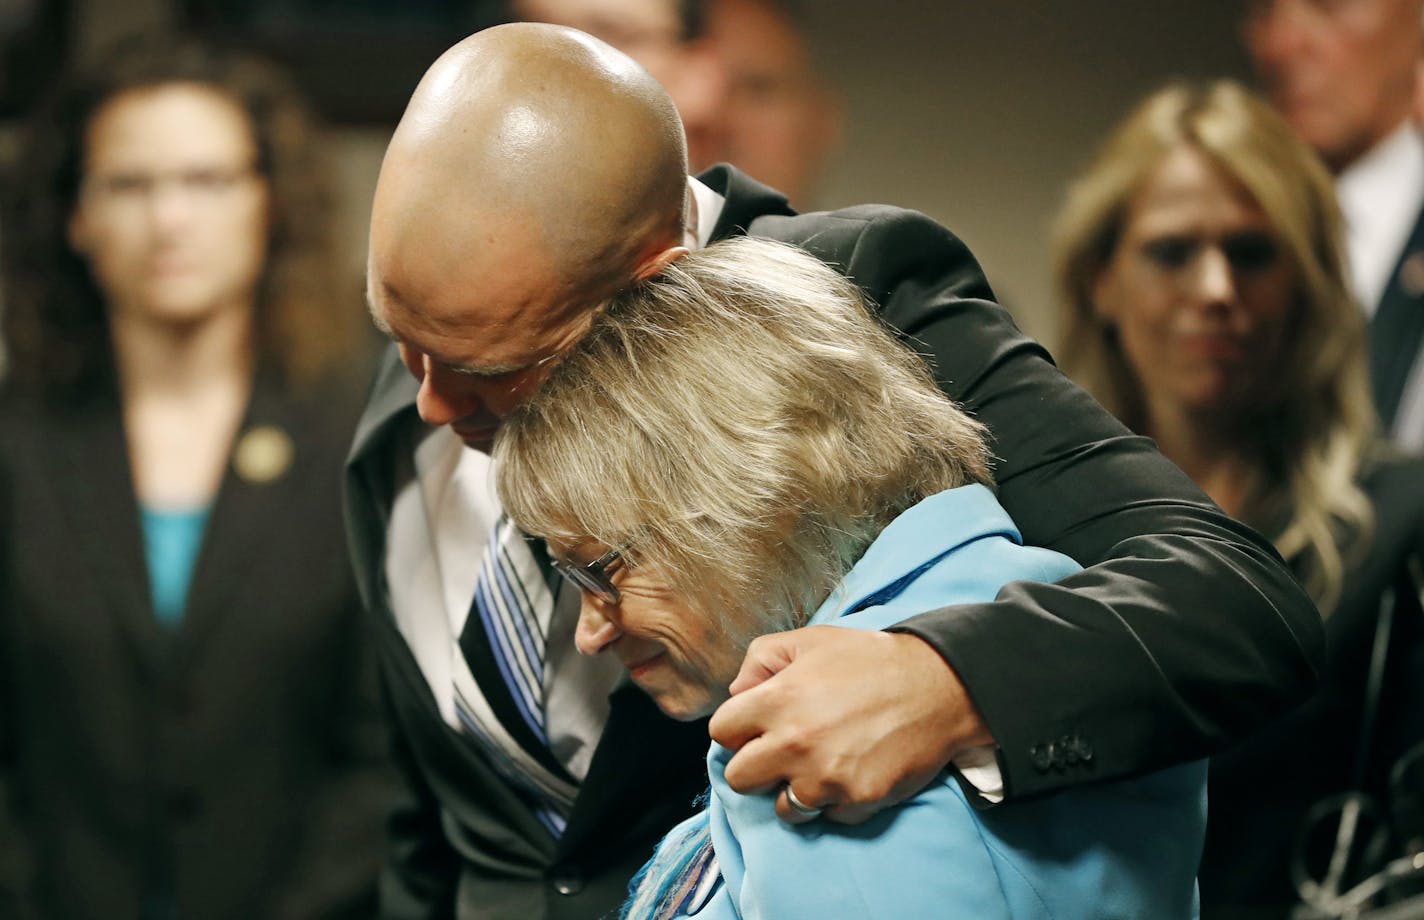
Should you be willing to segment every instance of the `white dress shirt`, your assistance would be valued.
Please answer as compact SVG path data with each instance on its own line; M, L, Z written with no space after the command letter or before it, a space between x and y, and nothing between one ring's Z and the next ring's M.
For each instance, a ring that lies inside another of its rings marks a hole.
M1424 138L1412 120L1406 120L1390 135L1339 174L1336 185L1337 194L1346 225L1346 245L1354 293L1367 312L1372 315L1387 287L1424 203Z
M1424 205L1424 136L1412 119L1404 122L1391 134L1340 174L1335 188L1346 223L1346 243L1354 293L1368 315L1373 316L1401 258L1410 235ZM1390 438L1404 450L1424 451L1424 360L1416 358L1403 390Z

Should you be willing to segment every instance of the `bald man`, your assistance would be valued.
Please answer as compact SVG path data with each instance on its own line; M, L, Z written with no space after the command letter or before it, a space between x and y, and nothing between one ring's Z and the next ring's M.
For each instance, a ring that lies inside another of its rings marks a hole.
M663 90L629 59L583 34L548 26L511 25L477 34L448 51L425 76L392 140L376 189L370 240L369 293L374 323L395 342L357 433L348 471L348 513L355 564L376 622L410 795L394 815L384 917L596 917L618 904L628 878L705 785L706 725L670 723L607 661L572 651L578 598L551 590L536 547L508 534L490 487L487 451L503 416L538 387L553 361L588 330L605 295L707 242L744 231L798 244L861 283L887 322L915 338L945 389L993 429L1000 496L1029 541L1065 552L1088 568L1058 585L1010 585L994 603L929 611L889 633L809 629L758 640L710 731L739 752L725 772L732 786L775 794L782 817L799 820L786 791L835 820L855 820L910 793L949 764L985 805L1197 758L1275 715L1310 689L1322 649L1318 615L1265 542L1225 517L1145 440L1132 436L1056 372L1043 350L1016 332L966 248L950 233L917 213L875 205L797 217L782 196L725 167L689 180L677 115Z

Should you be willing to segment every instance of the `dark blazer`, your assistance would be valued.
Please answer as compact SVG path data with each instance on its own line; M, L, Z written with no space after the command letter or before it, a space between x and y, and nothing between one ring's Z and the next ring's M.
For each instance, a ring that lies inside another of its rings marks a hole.
M244 479L229 466L212 510L181 625L167 629L154 618L117 394L114 389L65 404L9 393L0 409L0 835L0 917L133 920L156 890L167 888L182 920L369 917L373 911L384 815L393 783L375 665L341 534L339 479L345 440L357 407L348 387L322 386L297 396L263 375L254 391L241 431L272 425L290 436L295 448L286 471L267 482Z
M1399 414L1411 372L1424 357L1424 210L1422 209L1370 323L1370 365L1372 386L1376 404L1386 431L1393 431L1400 422Z
M700 177L727 199L713 237L749 232L798 244L859 282L889 323L909 336L934 364L940 385L989 425L993 434L1002 499L1030 542L1055 548L1094 568L1059 585L1010 585L997 603L956 607L918 617L906 626L935 645L957 668L997 738L1009 797L1046 792L1072 783L1120 777L1201 756L1275 715L1310 690L1322 653L1321 626L1313 607L1265 540L1225 516L1145 439L1130 434L1054 368L1044 350L1018 332L963 243L921 214L878 205L795 217L783 197L726 166ZM462 917L593 917L616 904L626 875L651 853L647 845L703 784L706 736L661 719L642 698L619 699L565 838L555 844L464 740L443 725L424 679L393 623L382 580L386 520L392 499L392 431L415 424L415 385L389 354L357 434L348 470L348 526L362 594L375 615L387 683L405 744L412 799L397 815L384 917L446 917L459 896ZM619 711L637 712L638 732L625 731ZM560 895L575 876L583 894Z
M1329 656L1318 688L1307 702L1214 758L1210 772L1208 833L1200 875L1203 917L1231 917L1286 920L1297 900L1290 872L1291 845L1311 806L1327 797L1355 789L1356 756L1360 752L1366 685L1383 597L1390 588L1396 589L1385 677L1375 728L1358 788L1389 809L1387 772L1407 749L1424 741L1424 720L1418 710L1424 683L1424 620L1418 598L1405 579L1407 558L1424 561L1424 460L1398 460L1377 464L1361 477L1360 485L1370 499L1376 520L1368 552L1349 569L1338 604L1325 620Z

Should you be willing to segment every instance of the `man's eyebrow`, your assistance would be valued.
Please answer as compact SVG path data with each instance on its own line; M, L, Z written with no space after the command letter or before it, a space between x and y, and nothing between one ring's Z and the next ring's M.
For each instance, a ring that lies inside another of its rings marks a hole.
M531 362L514 362L479 366L447 361L435 355L430 355L431 360L438 364L444 369L457 375L481 378L498 378L537 368L558 357L553 355ZM368 287L366 293L366 303L371 320L377 331L392 341L399 343L399 339L379 311L372 290ZM388 288L385 296L394 297Z
M484 365L479 367L463 364L445 362L435 359L443 367L453 373L471 377L494 378L509 376L523 372L535 370L562 358L563 352L556 352L532 361Z
M437 363L447 370L455 374L472 377L493 378L511 375L534 368L544 363L545 361L488 365L478 367L462 364L448 363L437 359Z

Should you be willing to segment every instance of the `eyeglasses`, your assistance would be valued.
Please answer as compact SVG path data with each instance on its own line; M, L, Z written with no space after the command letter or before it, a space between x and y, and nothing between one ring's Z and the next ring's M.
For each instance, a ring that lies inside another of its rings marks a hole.
M606 604L615 605L621 603L621 595L618 588L612 583L611 576L623 562L623 554L633 543L629 540L587 564L570 563L551 554L550 562L558 573L580 590L589 592Z
M128 207L148 202L164 185L179 189L189 199L206 204L218 202L259 174L252 165L236 166L216 166L150 173L135 171L87 177L83 185L83 193L99 204L114 207Z

